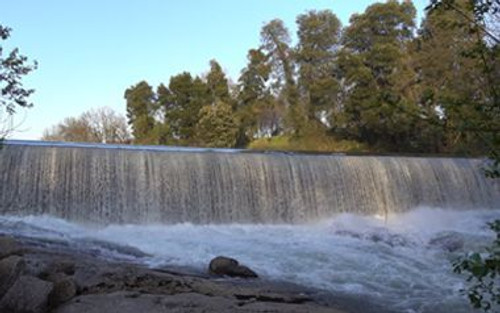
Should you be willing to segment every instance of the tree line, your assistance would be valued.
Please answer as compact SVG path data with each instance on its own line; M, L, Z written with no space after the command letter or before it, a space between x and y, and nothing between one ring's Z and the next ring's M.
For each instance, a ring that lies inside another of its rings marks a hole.
M416 25L416 10L411 1L390 1L370 5L363 13L351 15L349 25L344 26L331 10L311 11L297 16L297 43L293 43L288 29L281 19L270 20L260 31L260 46L248 50L247 63L236 82L232 83L216 60L210 60L208 72L201 76L183 72L170 78L169 82L153 87L146 81L138 82L125 91L127 119L132 131L133 142L138 144L189 145L212 147L248 147L263 141L273 143L286 138L288 143L299 143L327 141L334 142L347 141L361 144L373 151L440 153L487 153L500 134L500 113L498 107L500 79L499 45L488 34L500 34L499 18L492 14L480 24L474 24L477 13L470 0L443 1L454 5L457 11L439 5L428 11L420 26Z

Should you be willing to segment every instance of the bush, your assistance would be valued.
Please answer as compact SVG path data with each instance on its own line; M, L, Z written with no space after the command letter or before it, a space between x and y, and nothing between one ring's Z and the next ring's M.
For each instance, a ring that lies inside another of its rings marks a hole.
M496 237L492 244L488 246L485 253L481 253L475 252L461 258L453 264L454 272L459 273L464 273L468 275L467 280L471 285L463 292L467 294L469 301L474 308L478 309L482 309L487 312L491 310L494 306L500 305L500 220L496 220L488 224L491 230L495 232Z

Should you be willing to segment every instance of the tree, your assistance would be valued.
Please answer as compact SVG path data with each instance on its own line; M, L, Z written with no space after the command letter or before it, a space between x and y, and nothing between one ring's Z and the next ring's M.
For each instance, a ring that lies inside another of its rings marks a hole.
M210 90L205 82L201 78L197 77L193 78L190 73L186 72L171 77L168 88L168 93L166 89L163 93L158 96L160 100L159 105L164 108L165 116L165 122L169 125L171 133L177 144L185 145L192 144L196 141L196 125L198 121L200 109L204 106L211 103Z
M126 100L128 123L132 126L134 139L135 142L144 144L151 143L152 139L151 136L155 123L154 115L156 110L156 106L155 95L151 86L146 81L142 81L137 84L127 89L124 96Z
M296 52L296 61L299 68L299 78L298 83L300 92L308 108L308 115L309 119L316 119L320 120L323 116L332 114L333 109L338 109L337 95L339 91L339 82L336 67L336 57L337 53L340 48L341 24L340 20L329 10L321 11L310 11L297 17L299 43Z
M55 141L80 142L90 142L114 144L122 144L130 142L131 136L127 126L126 118L120 115L110 108L106 107L102 107L95 110L90 110L83 113L78 117L70 117L66 118L60 123L45 131L42 140Z
M337 125L356 139L370 144L398 150L413 150L411 137L418 136L418 131L415 127L416 118L406 112L414 112L419 111L410 89L416 76L411 64L407 49L415 31L414 22L416 11L411 2L388 1L387 3L377 3L368 7L363 14L356 14L351 17L350 24L345 30L343 38L343 48L339 56L339 67L344 80L343 88L346 96L342 121Z
M274 80L272 85L274 93L287 109L285 122L288 132L296 135L300 134L306 122L303 108L299 106L299 97L294 74L295 69L293 51L290 46L291 40L288 30L280 19L275 19L264 25L261 31L261 50L265 53L271 67L271 76Z
M463 55L475 62L480 71L476 75L480 85L475 95L467 99L469 109L474 115L473 120L467 116L460 116L462 121L458 131L472 133L486 148L493 164L487 171L487 175L494 177L500 177L500 20L498 16L500 12L500 0L432 0L428 8L429 14L450 14L453 21L464 29L464 35L472 39L469 48L461 51ZM461 112L458 107L461 103L451 102L447 106L456 111Z
M220 65L216 60L210 60L210 70L206 77L206 81L212 100L213 105L218 101L223 101L229 104L232 100L229 93L228 82L227 78Z
M0 25L0 141L12 130L11 118L18 108L29 108L33 105L29 100L29 96L35 91L32 89L26 89L22 83L22 78L37 68L37 63L29 64L27 57L20 54L18 49L16 48L4 55L4 50L1 42L10 38L11 29L7 27Z
M270 136L278 132L280 128L281 114L279 107L271 93L269 82L271 71L271 66L265 54L259 49L250 49L247 56L248 62L247 66L243 69L240 77L238 81L238 108L237 112L240 128L239 145L245 145L255 137Z
M203 146L209 147L220 148L224 147L229 148L234 147L236 143L239 127L236 120L235 120L231 106L225 103L219 101L214 105L205 105L200 111L199 116L199 120L196 127L197 137Z
M473 131L487 148L493 163L492 167L485 172L488 176L499 179L500 175L500 98L500 64L499 60L500 52L500 28L498 16L500 9L500 0L432 0L428 8L429 14L446 14L451 12L450 22L455 25L461 25L465 31L461 36L475 34L473 48L461 52L476 61L482 71L482 80L481 97L468 98L469 104L477 114L475 120L471 121L464 120L463 130ZM495 232L496 238L487 248L485 253L474 252L460 258L453 264L454 272L467 274L467 280L470 284L465 291L473 307L488 312L494 307L500 305L500 219L489 223L490 229ZM452 103L448 105L452 108L458 103Z
M441 6L428 13L422 25L416 51L415 57L421 80L420 84L421 102L427 104L432 109L441 111L441 115L438 122L442 125L444 133L443 143L445 151L452 152L456 151L482 153L486 152L483 141L479 140L477 131L479 124L492 124L486 121L492 117L485 115L482 108L488 107L491 97L482 63L484 59L473 55L485 48L482 43L478 47L478 37L476 32L471 31L469 19L474 19L474 13L467 0L454 1L455 7L460 9L460 13L454 10L449 10ZM489 138L492 134L480 134Z

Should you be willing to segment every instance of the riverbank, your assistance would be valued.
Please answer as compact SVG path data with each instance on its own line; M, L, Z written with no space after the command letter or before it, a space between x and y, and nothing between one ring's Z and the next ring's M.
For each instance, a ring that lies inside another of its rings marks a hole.
M219 278L187 270L178 269L149 269L134 263L116 259L112 260L107 259L94 250L79 251L54 241L44 241L28 238L1 236L0 241L0 312L67 313L93 313L172 312L320 312L343 313L338 305L319 300L300 287L257 279L251 280ZM129 251L140 255L140 251Z

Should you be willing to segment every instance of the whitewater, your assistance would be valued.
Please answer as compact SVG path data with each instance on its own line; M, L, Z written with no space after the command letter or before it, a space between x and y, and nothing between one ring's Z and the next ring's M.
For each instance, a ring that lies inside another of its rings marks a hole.
M340 214L328 220L301 225L194 225L189 223L170 225L119 225L97 226L83 225L48 216L0 216L0 233L45 240L60 241L81 249L98 250L101 255L111 258L127 259L153 268L188 267L201 273L205 271L208 261L215 256L224 255L234 257L256 270L263 279L288 282L318 289L324 293L324 297L343 297L355 302L361 300L378 306L390 312L473 312L461 290L467 286L464 277L452 272L452 262L469 251L482 249L493 240L493 234L486 226L487 222L500 217L500 212L492 210L454 211L432 208L421 208L407 213L391 215L387 219L376 216L362 216L351 214ZM129 253L131 246L149 254L145 259Z

